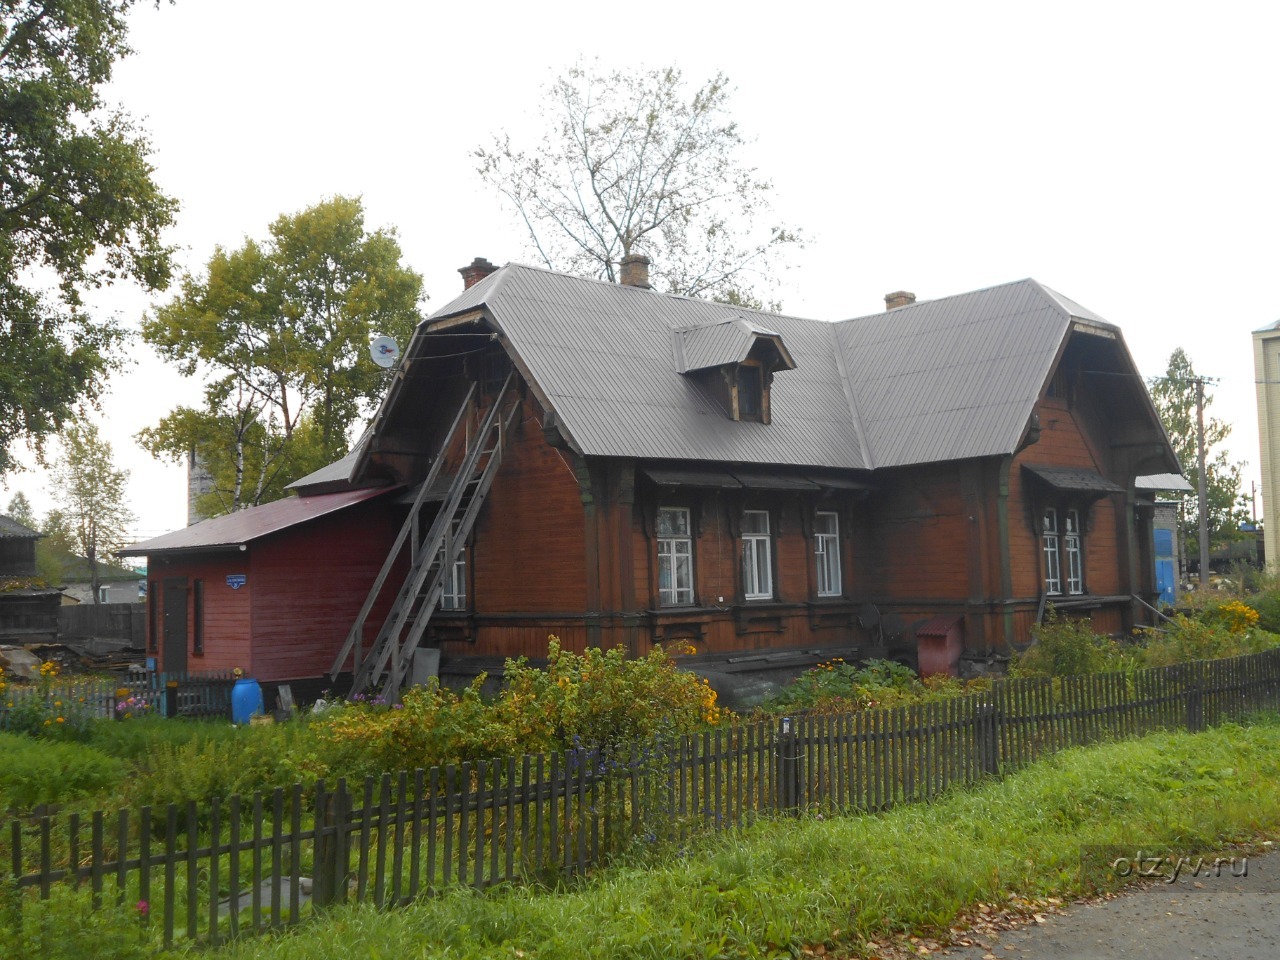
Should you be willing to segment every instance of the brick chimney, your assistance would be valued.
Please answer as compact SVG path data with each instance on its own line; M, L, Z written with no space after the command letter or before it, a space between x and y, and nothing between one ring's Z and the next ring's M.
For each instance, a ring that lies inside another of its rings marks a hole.
M916 299L915 293L900 290L885 295L886 311L891 311L898 308L914 304Z
M621 284L647 289L651 288L649 277L650 258L641 254L632 254L623 258L621 262Z
M457 270L464 278L464 290L469 289L477 283L497 270L498 268L483 257L476 257L472 263Z

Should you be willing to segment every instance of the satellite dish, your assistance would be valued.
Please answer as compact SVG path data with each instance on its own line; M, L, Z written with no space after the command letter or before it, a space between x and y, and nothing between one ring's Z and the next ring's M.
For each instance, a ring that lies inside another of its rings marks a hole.
M398 359L400 354L399 346L393 338L389 336L382 335L374 339L370 345L370 352L373 362L383 368L388 368L394 365Z

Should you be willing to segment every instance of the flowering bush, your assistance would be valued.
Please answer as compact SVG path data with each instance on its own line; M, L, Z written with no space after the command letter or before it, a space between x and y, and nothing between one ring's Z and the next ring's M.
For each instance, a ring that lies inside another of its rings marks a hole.
M128 719L145 716L151 713L154 708L152 704L142 696L130 696L117 702L114 709L118 719Z
M848 663L841 658L833 658L808 670L784 689L761 705L760 711L771 714L798 710L837 713L937 699L957 695L968 689L964 683L948 678L922 680L907 666L888 660L870 660L861 666Z
M89 738L92 722L91 712L84 697L68 690L58 691L54 689L60 672L56 662L48 661L41 664L35 687L21 688L6 682L0 682L0 695L7 721L5 726L8 731L61 740L85 740Z
M550 637L547 668L533 668L523 659L507 661L503 688L492 702L482 697L483 675L461 693L431 685L406 691L402 703L390 706L377 700L353 703L325 713L313 722L322 776L353 776L514 755L638 741L687 733L722 720L715 693L705 681L679 669L660 649L641 659L628 659L620 648L608 651L593 648L580 655L562 649L557 638Z

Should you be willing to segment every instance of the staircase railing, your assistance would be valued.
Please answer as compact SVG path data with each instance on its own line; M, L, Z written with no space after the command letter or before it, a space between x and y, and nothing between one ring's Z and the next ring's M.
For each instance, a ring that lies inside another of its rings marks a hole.
M449 572L465 547L465 543L499 467L507 434L520 405L514 403L502 418L502 402L516 375L510 372L467 451L426 536L419 543L414 535L410 568L367 657L357 657L351 694L360 694L381 681L389 664L388 690L399 691L411 660L439 603ZM417 515L435 477L430 475L415 500L416 505L383 569L390 570L403 547L404 538L417 531ZM457 425L457 420L431 474L443 460ZM346 656L346 649L335 663L334 677ZM371 610L377 596L365 605ZM362 645L358 640L351 645L358 650Z

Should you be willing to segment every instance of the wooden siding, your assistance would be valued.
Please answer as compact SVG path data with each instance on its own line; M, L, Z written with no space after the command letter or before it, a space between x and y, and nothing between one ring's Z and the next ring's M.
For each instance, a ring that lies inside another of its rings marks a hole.
M320 676L329 669L361 607L402 522L401 511L385 496L264 538L252 545L252 672L260 681L281 681ZM386 614L389 596L371 614L365 635L372 639Z
M247 552L221 552L170 557L148 556L149 579L160 582L174 578L185 579L187 586L187 671L192 672L229 670L239 666L248 673L252 670L251 636L252 628L251 599L255 584L251 555ZM193 582L198 579L204 581L204 654L196 655L193 648L196 634L194 618ZM153 645L148 636L148 650L154 650L160 670L165 670L162 637ZM227 583L228 575L245 575L245 585L233 590ZM148 631L163 623L163 618L154 616L148 609ZM149 597L148 603L163 602L163 590L154 597Z
M1039 440L1017 455L1010 473L1010 554L1013 577L1013 594L1018 597L1038 597L1043 588L1043 566L1038 524L1040 509L1055 504L1027 478L1021 468L1023 464L1047 464L1086 468L1107 477L1108 466L1090 446L1075 414L1061 401L1049 399L1041 402L1039 411L1042 427ZM1090 505L1080 504L1085 533L1083 545L1086 592L1095 595L1113 595L1127 593L1124 570L1127 559L1119 555L1118 524L1124 520L1124 494L1103 496Z
M974 533L971 513L963 497L958 464L885 474L864 506L866 538L854 546L858 552L857 565L867 574L867 594L891 602L920 598L965 603L969 586L967 562L969 539Z
M468 553L468 602L472 618L437 614L440 626L432 628L432 635L448 656L546 656L548 635L555 633L567 649L585 650L587 634L582 615L588 610L587 593L585 510L571 452L553 448L541 432L537 402L527 397L507 442L503 461L474 529ZM490 617L517 613L521 618Z

